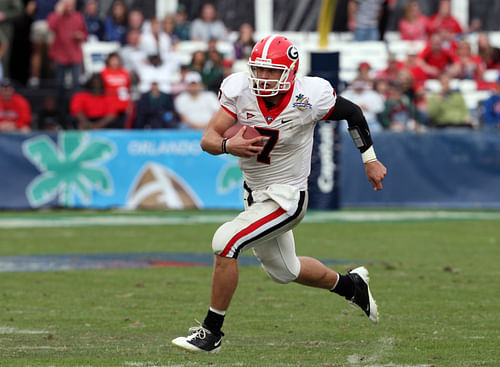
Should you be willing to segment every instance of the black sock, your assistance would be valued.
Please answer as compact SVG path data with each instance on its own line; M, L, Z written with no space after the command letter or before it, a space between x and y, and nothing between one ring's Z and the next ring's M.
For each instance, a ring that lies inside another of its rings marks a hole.
M221 331L222 326L224 321L224 316L216 313L210 310L209 310L205 319L203 323L203 326L215 335L219 336L224 334Z
M339 278L337 284L331 291L343 296L347 299L351 299L354 295L355 286L354 283L349 276L345 275L338 274Z

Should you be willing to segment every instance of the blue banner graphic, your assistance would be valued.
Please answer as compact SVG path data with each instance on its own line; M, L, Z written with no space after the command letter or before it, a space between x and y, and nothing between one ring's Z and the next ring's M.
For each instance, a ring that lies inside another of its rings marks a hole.
M339 208L339 181L340 151L339 124L336 122L321 122L316 125L314 136L314 143L311 162L311 173L308 180L309 194L309 208L323 210L331 210Z
M106 208L212 208L229 209L242 208L242 177L235 157L227 155L213 156L202 151L199 145L201 133L174 131L137 132L107 131L85 132L69 131L56 134L0 135L0 170L3 174L0 206L4 208L39 208L48 206Z
M360 155L347 133L342 134L341 171L341 206L365 207L370 206L379 207L383 206L439 208L500 208L500 132L490 132L474 131L469 129L451 128L446 130L430 131L423 134L391 132L374 133L373 138L377 156L387 167L388 173L383 183L383 191L374 192L367 180Z
M0 134L0 209L21 209L55 207L82 208L165 208L242 209L242 175L235 157L228 155L213 156L202 151L199 145L201 133L193 131L67 131L58 133ZM347 133L340 133L341 146L335 142L334 124L319 123L317 128L310 182L310 207L320 209L332 209L338 206L365 207L393 206L397 207L500 208L500 132L483 132L467 130L431 131L424 134L383 132L373 135L377 155L389 170L382 191L374 192L367 180L360 155Z

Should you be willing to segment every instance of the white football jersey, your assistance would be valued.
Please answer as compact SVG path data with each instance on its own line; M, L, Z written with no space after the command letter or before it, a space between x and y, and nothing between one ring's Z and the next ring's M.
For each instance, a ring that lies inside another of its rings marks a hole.
M240 72L230 75L222 82L219 95L221 106L228 112L236 118L239 123L257 128L264 137L265 146L263 152L258 157L244 158L239 157L239 165L243 173L244 178L250 188L254 190L264 190L272 184L283 184L290 185L300 190L307 190L307 179L310 173L311 159L314 130L316 122L324 118L334 108L336 100L336 92L327 80L317 77L297 77L292 88L279 103L269 111L264 102L265 98L254 96L250 91L247 73Z

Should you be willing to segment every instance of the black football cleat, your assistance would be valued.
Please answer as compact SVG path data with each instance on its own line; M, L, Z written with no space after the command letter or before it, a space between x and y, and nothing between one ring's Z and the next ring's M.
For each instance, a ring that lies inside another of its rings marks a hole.
M192 333L186 337L179 337L172 340L172 344L175 346L191 352L198 352L217 353L221 349L221 345L223 333L217 336L207 329L202 325L198 326L192 327L188 330Z
M349 303L354 307L359 306L373 323L378 323L378 314L377 305L374 299L371 294L369 286L369 277L368 270L362 266L349 271L346 275L351 278L355 285L355 291L354 296L350 299L348 299Z

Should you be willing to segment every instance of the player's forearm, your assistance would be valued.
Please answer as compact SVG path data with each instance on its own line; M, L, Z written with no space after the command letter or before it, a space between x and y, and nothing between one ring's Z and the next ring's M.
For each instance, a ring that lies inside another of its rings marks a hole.
M373 149L373 144L367 122L360 107L354 103L338 95L334 109L326 119L329 120L345 120L348 122L349 132L356 146L362 154L362 158L364 163L376 160L375 153Z
M202 136L200 144L202 149L207 152L214 155L218 155L226 152L223 151L223 138L222 136L223 132L235 123L236 119L222 108L220 108L211 119Z
M209 126L205 130L202 136L200 144L201 148L209 154L218 155L223 153L222 149L222 145L223 137L219 133Z

